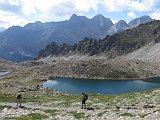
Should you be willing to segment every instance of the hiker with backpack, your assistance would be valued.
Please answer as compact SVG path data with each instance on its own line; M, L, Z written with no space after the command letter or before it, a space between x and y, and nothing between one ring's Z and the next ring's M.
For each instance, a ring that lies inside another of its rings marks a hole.
M21 102L22 96L23 95L19 94L16 96L17 107L19 103L20 108L21 106Z
M84 109L82 108L86 109L86 100L88 100L88 95L84 93L82 93L82 105L81 109Z

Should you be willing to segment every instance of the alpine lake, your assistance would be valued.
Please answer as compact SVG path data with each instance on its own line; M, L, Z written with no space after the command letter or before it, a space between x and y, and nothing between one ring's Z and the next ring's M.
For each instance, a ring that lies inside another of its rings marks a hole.
M130 79L126 80L113 80L109 79L105 80L93 79L84 79L66 78L56 78L53 80L47 80L47 82L44 82L43 85L44 88L53 89L64 93L73 94L89 93L90 94L123 94L133 92L139 92L153 89L160 88L160 80L159 76L154 78L138 79L134 80Z
M0 77L9 73L10 72L0 70Z

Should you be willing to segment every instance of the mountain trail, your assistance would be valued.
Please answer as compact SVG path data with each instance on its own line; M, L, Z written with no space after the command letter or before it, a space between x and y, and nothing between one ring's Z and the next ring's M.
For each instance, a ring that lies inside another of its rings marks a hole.
M52 110L65 111L70 112L79 111L83 112L82 111L90 110L88 109L82 109L79 107L67 107L69 108L65 107L50 107L42 105L34 104L22 103L22 107L20 108L28 108L32 109L47 110ZM1 101L0 106L10 106L14 108L18 107L16 103L2 102ZM100 109L98 110L94 109L96 110L93 110L97 112L100 111Z

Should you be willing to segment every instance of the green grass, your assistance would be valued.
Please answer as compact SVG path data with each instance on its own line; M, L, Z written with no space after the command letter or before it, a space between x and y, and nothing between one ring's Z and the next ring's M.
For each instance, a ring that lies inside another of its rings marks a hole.
M69 95L61 95L57 97L57 101L64 101L62 102L57 104L56 106L69 107L73 104L81 101L81 95L75 95L71 94Z
M86 118L90 116L85 116L85 113L81 113L73 112L69 112L70 114L74 116L75 119L88 119Z
M147 105L148 104L152 104L152 98L156 95L153 95L152 91L144 91L146 92L131 93L127 94L115 95L109 95L93 94L89 94L89 100L90 102L87 101L87 106L89 107L95 104L99 104L98 103L108 106L106 107L118 106L122 104L127 106L128 104L130 105L135 104L133 105L139 104L140 101L145 101ZM44 104L50 102L52 102L56 101L51 106L64 107L70 107L79 102L81 102L81 95L79 94L68 94L70 95L58 94L60 95L55 95L51 96L45 95L36 97L30 96L23 96L22 103L26 103L31 102L39 104ZM0 92L0 102L16 102L16 98L14 95L8 94L1 94ZM158 94L156 94L157 98L156 100L157 104L160 104L160 95ZM62 102L55 103L57 101L62 101ZM147 107L149 106L144 106L144 108Z
M63 101L60 103L53 104L53 106L59 106L66 107L70 107L72 103L76 103L80 101L81 101L81 95L71 95L73 94L67 95L62 95L64 94L60 95L48 96L48 95L40 97L28 98L24 98L23 102L35 102L40 104L49 102L58 101Z
M104 112L98 113L97 116L100 117L107 112L105 110Z
M91 102L86 101L86 107L90 107L94 104Z
M89 98L91 101L92 99L94 103L100 103L111 104L109 105L114 104L114 100L116 97L116 95L104 95L92 94L94 95L90 95Z
M131 117L136 116L134 114L130 113L123 113L118 116L127 116Z
M47 96L43 96L39 97L41 96L35 97L24 97L22 100L22 102L26 102L24 103L28 102L32 102L39 103L40 104L45 103L49 101L57 101L57 99L55 99L55 96L49 96L45 95Z
M148 114L144 114L138 115L142 118L144 118L149 115L149 113Z
M16 100L16 97L10 94L0 94L0 102L12 102Z
M49 102L58 101L63 101L65 102L55 104L52 106L60 106L69 107L72 103L76 103L80 101L81 101L81 95L65 95L61 94L63 95L59 95L49 96L47 95L43 96L39 97L41 96L36 97L28 96L24 96L23 94L22 98L23 96L22 101L22 103L34 102L40 104ZM16 102L16 96L9 94L1 94L0 92L0 102Z
M12 119L17 120L43 120L49 117L45 116L47 115L43 115L36 113L31 113L25 116L15 117L9 118L7 119L11 119L14 120Z
M55 117L58 113L60 111L56 110L45 110L46 113L50 113L51 116Z
M11 109L12 107L13 106L9 106L3 105L5 106L0 105L0 110L3 110L4 108Z

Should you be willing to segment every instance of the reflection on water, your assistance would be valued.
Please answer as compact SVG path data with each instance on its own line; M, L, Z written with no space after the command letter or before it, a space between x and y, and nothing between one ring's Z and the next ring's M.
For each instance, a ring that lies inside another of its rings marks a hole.
M143 80L144 82L153 83L160 84L160 78L156 77L154 78L152 78Z
M154 78L143 80L98 80L80 79L70 79L61 78L53 80L49 80L42 85L45 87L47 87L51 89L55 89L62 92L69 93L80 93L84 92L89 93L93 93L110 94L119 94L133 92L143 91L156 88L160 88L160 78Z
M2 76L8 74L9 72L4 71L0 71L0 76Z

